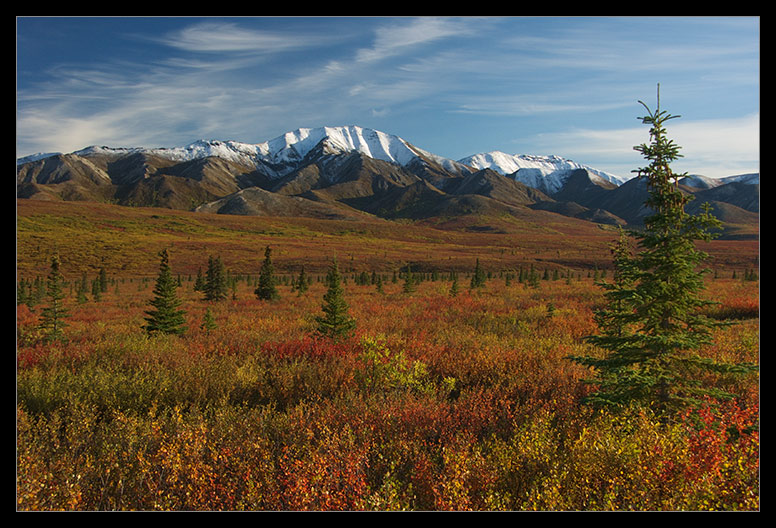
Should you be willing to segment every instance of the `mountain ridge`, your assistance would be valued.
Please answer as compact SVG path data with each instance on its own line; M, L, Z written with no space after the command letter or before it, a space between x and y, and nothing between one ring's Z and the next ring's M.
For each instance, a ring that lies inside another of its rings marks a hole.
M104 155L123 155L135 153L146 153L163 157L176 161L183 161L214 156L236 162L261 162L269 166L281 166L300 161L322 141L327 140L334 150L362 152L372 158L395 163L404 166L423 158L430 159L450 172L465 171L469 168L479 169L490 168L506 176L505 165L508 157L515 171L520 168L536 168L547 172L553 164L561 164L565 168L586 168L610 181L622 182L626 179L556 156L510 155L496 151L473 155L457 160L442 157L420 148L395 135L355 125L330 127L300 128L264 142L253 144L230 140L207 140L201 139L182 147L165 148L89 146L71 153L79 156ZM17 165L35 161L63 153L46 153L27 156L17 159Z
M433 154L394 135L361 126L300 128L259 144L214 140L199 140L184 147L160 148L90 146L68 154L35 155L17 160L17 198L107 201L123 205L158 206L223 214L286 215L355 218L363 214L397 218L423 218L444 214L527 214L530 210L555 213L600 223L617 224L638 224L646 213L642 207L647 192L632 179L626 179L556 156L511 155L496 151L470 156L457 161ZM750 224L759 222L759 173L712 179L697 175L688 176L679 182L685 192L710 199L727 218Z

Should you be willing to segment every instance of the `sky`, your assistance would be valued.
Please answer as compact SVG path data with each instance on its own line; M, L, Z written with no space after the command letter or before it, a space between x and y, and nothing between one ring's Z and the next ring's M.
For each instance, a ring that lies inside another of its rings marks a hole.
M660 109L680 117L667 123L668 137L681 147L683 158L672 164L673 171L719 177L759 171L760 17L466 17L107 17L17 17L16 139L17 157L43 152L72 152L91 145L152 148L184 146L201 139L260 143L302 127L358 125L395 135L429 152L455 160L479 153L499 151L511 154L556 155L624 177L647 163L633 147L649 141L649 129L639 118L657 107L659 86Z

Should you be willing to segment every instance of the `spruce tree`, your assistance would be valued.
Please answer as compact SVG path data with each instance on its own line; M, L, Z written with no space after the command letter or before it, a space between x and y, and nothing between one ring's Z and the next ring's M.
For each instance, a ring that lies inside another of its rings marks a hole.
M44 334L46 341L61 340L64 336L63 329L67 326L63 319L69 314L63 304L64 294L63 290L64 280L60 270L60 256L56 254L51 258L50 271L46 281L46 294L50 303L42 309L40 327Z
M457 273L453 273L453 277L451 286L449 290L449 294L451 297L455 297L458 295L459 291L458 280Z
M322 308L324 315L316 317L318 334L331 338L336 339L347 337L352 333L355 328L356 324L355 320L348 315L348 306L344 296L344 290L341 282L341 278L336 257L329 268L326 278L327 291L323 298Z
M271 260L271 249L268 245L265 250L265 258L262 265L258 281L258 285L254 292L260 300L275 300L279 298L279 294L276 287L276 280L274 276L274 267Z
M88 284L87 277L86 273L82 273L82 277L77 290L77 302L82 305L88 301L87 294Z
M215 319L210 308L208 306L204 315L203 320L199 328L204 331L206 334L210 334L211 331L217 328L217 323L216 325Z
M413 294L416 290L416 284L417 282L411 270L411 266L408 266L407 271L405 275L402 289L403 293L408 294Z
M199 267L198 270L193 289L194 291L205 292L205 279L202 273L201 267Z
M179 309L181 302L176 293L177 286L170 269L168 253L166 249L160 252L160 263L159 272L154 290L155 298L149 302L153 308L147 311L146 324L144 328L148 334L160 333L169 334L183 334L186 330L185 326L184 311Z
M596 315L602 331L588 340L607 352L605 357L572 357L575 361L593 368L597 376L591 381L599 388L586 399L590 403L613 408L633 403L646 404L665 420L677 409L696 404L704 397L730 397L727 393L701 384L702 375L712 372L749 372L754 366L723 363L700 357L697 351L710 341L711 330L722 324L705 316L701 310L712 302L702 299L704 270L697 269L707 255L695 248L695 241L711 239L721 223L710 214L708 206L697 216L688 215L684 209L690 197L681 192L676 183L685 174L674 174L669 165L679 157L679 147L666 137L665 122L676 117L661 111L658 92L658 105L654 114L643 102L648 114L640 120L650 126L650 143L634 147L650 162L648 166L634 171L646 181L649 194L646 204L653 214L645 219L643 231L632 231L631 235L638 241L639 254L629 255L623 238L614 248L615 280L607 289L608 307Z
M471 277L470 284L470 289L478 289L484 287L487 279L486 274L482 268L481 268L479 259L477 259L474 271Z
M211 257L209 259L208 268L205 275L205 279L203 289L204 296L206 301L220 301L226 299L228 295L228 286L225 268L223 263L220 257Z
M296 281L295 288L298 292L298 296L300 296L306 292L309 288L309 280L305 272L304 267L302 267L300 271L299 275Z
M104 267L101 267L99 273L99 279L98 277L99 282L100 292L103 293L107 293L108 289L108 281L106 272Z
M96 301L100 301L102 297L102 290L100 284L99 278L95 278L92 282L92 286L91 287L93 299Z
M20 279L17 283L17 295L16 300L17 306L28 303L29 295L27 281L24 279Z

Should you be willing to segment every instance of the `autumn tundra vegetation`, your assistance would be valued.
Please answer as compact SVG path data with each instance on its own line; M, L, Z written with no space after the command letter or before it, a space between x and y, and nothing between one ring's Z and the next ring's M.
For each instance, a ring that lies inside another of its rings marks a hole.
M441 229L383 221L357 226L337 221L229 217L95 204L17 202L17 510L759 510L759 283L756 242L712 240L719 223L707 212L689 216L670 167L679 150L666 136L665 123L674 116L645 107L651 142L637 147L649 164L637 173L648 182L652 215L639 230L607 229L588 223L494 233Z

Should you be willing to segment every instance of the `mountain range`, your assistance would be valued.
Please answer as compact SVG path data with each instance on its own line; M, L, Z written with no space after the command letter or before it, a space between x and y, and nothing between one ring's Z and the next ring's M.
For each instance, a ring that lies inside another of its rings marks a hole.
M449 217L471 214L524 216L538 210L604 224L638 225L649 212L644 206L648 191L640 178L627 179L556 156L512 155L500 152L478 154L456 161L439 156L413 145L395 135L357 126L300 128L264 143L252 144L229 141L198 141L181 148L118 148L91 146L71 153L40 154L17 159L17 197L26 199L102 201L125 205L162 207L223 214L351 218L373 215L387 219ZM682 191L696 196L687 210L697 209L703 201L711 203L714 214L726 225L759 225L759 173L716 179L695 175L679 180Z

